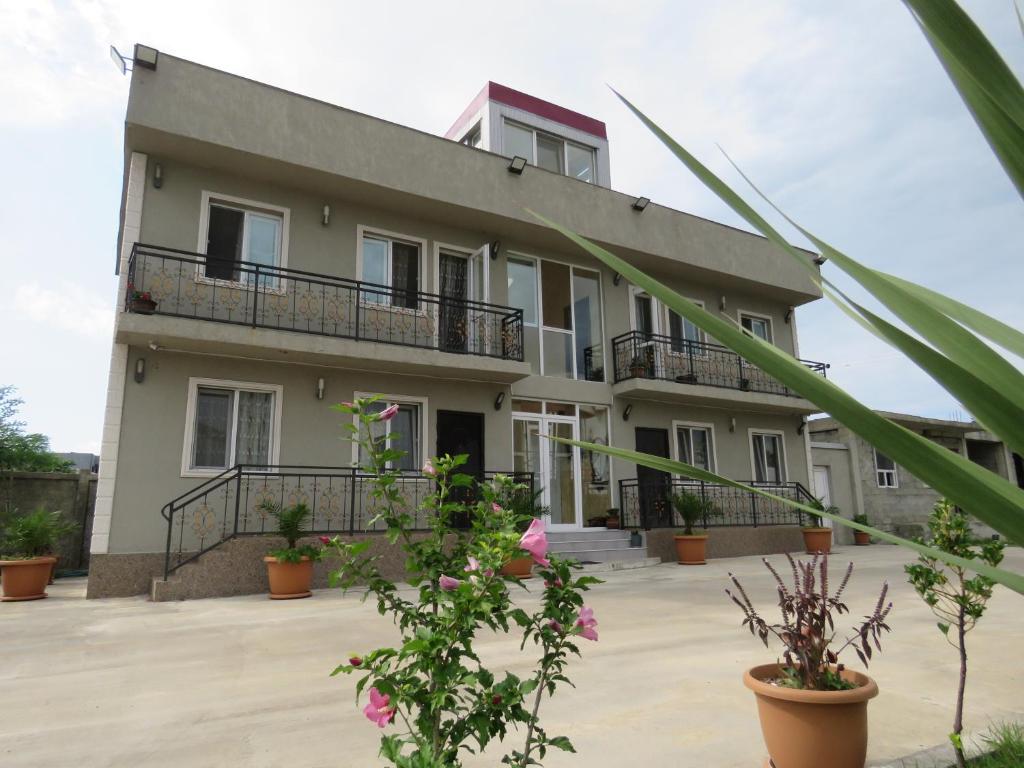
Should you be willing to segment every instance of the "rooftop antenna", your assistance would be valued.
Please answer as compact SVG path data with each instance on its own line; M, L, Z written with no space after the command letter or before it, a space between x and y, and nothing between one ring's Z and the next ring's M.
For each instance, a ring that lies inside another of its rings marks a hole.
M110 48L110 57L116 67L120 72L123 75L132 70L128 65L129 60L124 57L116 48L115 46L111 45Z

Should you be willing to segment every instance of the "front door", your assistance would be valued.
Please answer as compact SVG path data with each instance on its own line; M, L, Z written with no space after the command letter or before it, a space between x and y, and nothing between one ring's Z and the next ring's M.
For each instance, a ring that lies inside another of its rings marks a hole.
M515 416L513 424L514 471L534 473L534 488L541 491L537 502L546 509L545 522L555 529L573 529L581 527L579 453L578 449L546 438L547 436L578 440L577 424L575 417L524 414Z
M671 476L667 473L637 464L638 498L641 525L646 528L657 527L670 527L672 523L671 488ZM637 427L635 431L635 439L636 451L664 458L669 458L669 433L664 429Z
M484 329L482 321L471 302L486 301L486 252L489 247L485 247L472 254L460 254L441 251L438 265L438 289L441 299L438 322L439 345L442 350L453 352L479 352L480 336Z
M819 498L826 509L832 506L831 493L828 467L824 466L813 466L813 478L814 494ZM826 518L822 518L822 524L826 527L832 528L832 520Z
M439 410L437 414L436 433L437 437L436 448L436 456L468 454L467 462L458 471L478 478L482 477L484 469L484 414L477 413Z

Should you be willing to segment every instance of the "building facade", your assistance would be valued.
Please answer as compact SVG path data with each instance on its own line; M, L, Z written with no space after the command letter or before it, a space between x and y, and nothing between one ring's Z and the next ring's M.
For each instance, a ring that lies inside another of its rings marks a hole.
M905 537L926 536L929 515L941 495L904 469L835 419L823 418L810 421L813 485L819 495L828 503L838 506L846 517L865 514L872 526ZM878 412L883 416L907 428L1013 482L1024 484L1017 457L995 436L983 430L977 422L935 419L898 413ZM852 542L852 532L845 528L836 534L841 542ZM973 526L980 535L990 535L993 531L976 521Z
M174 565L228 537L262 531L259 500L308 500L317 508L316 529L366 534L358 461L330 404L373 393L401 407L391 426L411 477L428 455L467 452L472 472L514 471L529 474L541 494L553 530L574 533L616 507L630 528L668 526L664 501L673 478L546 441L545 435L578 438L681 458L735 478L751 479L805 493L811 482L806 416L816 409L534 219L531 208L595 240L687 295L798 356L795 308L821 295L805 272L763 238L611 191L607 135L602 122L492 83L473 102L444 139L140 47L136 51L125 129L125 169L117 268L120 280L92 545L91 596L145 592L174 551Z

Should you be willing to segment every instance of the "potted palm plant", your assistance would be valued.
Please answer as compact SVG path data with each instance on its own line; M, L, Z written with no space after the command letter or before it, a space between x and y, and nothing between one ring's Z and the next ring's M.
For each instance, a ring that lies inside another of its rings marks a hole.
M693 565L706 563L706 552L707 534L694 534L694 526L706 525L708 520L718 515L719 512L710 499L687 491L672 496L672 504L682 520L683 529L674 536L679 564Z
M801 529L807 554L829 554L831 550L832 538L832 529L824 526L822 516L809 513L809 523ZM816 509L838 515L839 511L835 506L826 507L821 499L815 499L809 504Z
M777 587L781 622L771 624L758 614L736 576L731 576L736 591L725 590L744 615L743 624L768 647L769 638L775 638L782 646L782 661L750 668L744 675L744 685L755 693L763 737L770 756L770 764L790 768L864 768L867 748L867 701L878 694L878 686L868 675L848 669L838 660L843 652L852 648L866 667L874 649L880 650L881 632L890 630L885 620L893 604L886 602L888 585L884 583L874 609L843 643L838 641L833 618L849 611L841 599L854 567L850 562L836 592L829 592L828 557L815 555L809 562L797 561L787 555L793 575L793 585L786 584L771 563L764 561Z
M286 547L271 552L263 558L267 566L271 599L294 599L312 596L311 588L313 569L313 563L323 556L323 548L308 544L299 546L298 541L304 534L304 528L312 513L306 504L300 503L289 507L272 506L268 511L276 519L278 534L286 539Z
M52 512L40 508L29 514L15 517L7 524L0 546L0 551L4 552L4 559L0 559L0 583L2 587L2 601L22 601L39 599L47 597L46 588L51 578L57 559L53 554L61 538L77 529L76 525L64 519L60 512Z
M860 546L868 546L871 542L870 535L866 532L858 530L854 530L855 545ZM869 525L869 521L866 514L858 514L853 516L853 521L862 525Z
M605 526L610 529L619 529L621 525L620 511L619 508L610 508L607 510L606 517Z

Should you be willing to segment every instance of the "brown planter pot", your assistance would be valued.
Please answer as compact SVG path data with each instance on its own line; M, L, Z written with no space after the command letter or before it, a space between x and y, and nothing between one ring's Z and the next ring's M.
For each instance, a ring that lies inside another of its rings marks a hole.
M828 528L803 528L802 533L805 545L806 553L811 554L819 553L824 554L829 554L831 550L832 538L832 529Z
M605 526L609 529L620 529L620 518L617 516L608 516L606 520Z
M501 568L500 573L503 575L521 579L532 578L532 573L533 559L530 557L513 558L509 561Z
M132 313L150 314L154 314L157 304L157 302L153 300L139 299L132 299L130 302L130 309Z
M844 691L812 691L779 687L762 681L779 675L780 667L777 663L753 667L744 674L744 684L755 693L763 737L772 762L778 768L819 768L827 764L828 768L864 768L868 738L867 703L879 693L877 685L869 676L847 669L841 673L843 678L857 683L859 687Z
M46 556L20 560L0 560L0 586L2 586L2 595L0 601L23 601L47 598L46 589L56 558Z
M706 551L707 535L676 535L674 538L677 554L678 564L691 565L706 564Z
M54 584L56 571L59 563L59 555L52 555L54 561L51 567L48 583L50 585Z
M313 564L308 556L303 556L300 561L295 563L279 562L277 558L272 556L265 556L264 561L267 565L271 599L292 599L305 598L313 595L310 590L313 573Z
M854 531L855 542L856 546L866 546L870 544L870 535L866 532L859 531Z

